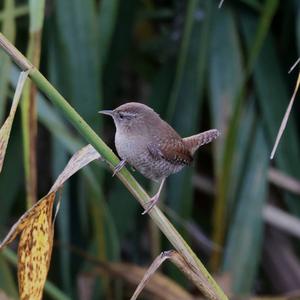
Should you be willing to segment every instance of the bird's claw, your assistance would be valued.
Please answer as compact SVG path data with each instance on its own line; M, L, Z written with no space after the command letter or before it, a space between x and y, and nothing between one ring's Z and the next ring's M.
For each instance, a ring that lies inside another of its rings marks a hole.
M146 202L146 208L142 214L143 215L149 212L155 205L158 201L160 196L161 191L165 181L165 179L164 177L160 184L158 191L150 200L147 204Z
M114 177L120 170L115 168L113 172L112 177Z
M122 160L116 165L118 166L115 166L112 177L113 177L125 166L126 162L126 160Z
M142 213L142 215L145 215L147 213L155 206L159 199L159 195L156 195L152 197L148 203L146 203L146 208Z

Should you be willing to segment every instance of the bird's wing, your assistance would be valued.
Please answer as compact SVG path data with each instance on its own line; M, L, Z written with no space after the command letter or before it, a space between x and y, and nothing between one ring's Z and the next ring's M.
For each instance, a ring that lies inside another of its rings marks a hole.
M150 143L146 146L150 154L154 159L158 160L163 159L167 161L176 165L189 165L192 161L193 160L191 155L184 145L180 140L175 139L173 140L161 141L157 143Z

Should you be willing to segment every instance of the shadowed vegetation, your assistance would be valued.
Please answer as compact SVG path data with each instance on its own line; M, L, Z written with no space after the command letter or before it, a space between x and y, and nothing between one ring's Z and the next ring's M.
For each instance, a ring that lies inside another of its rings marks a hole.
M128 101L142 102L152 107L184 137L216 127L223 134L211 145L203 146L196 154L193 166L169 177L160 202L161 207L229 297L281 296L285 299L300 290L300 259L299 255L300 221L300 174L299 107L297 99L274 159L269 159L281 121L297 81L298 67L289 75L288 71L299 56L299 5L298 1L257 0L225 1L219 10L219 1L203 0L126 0L73 0L25 1L1 0L0 30L45 76L110 147L114 149L114 128L113 121L96 113L102 109L112 109ZM173 248L149 217L140 215L143 209L117 178L112 178L106 164L97 160L64 183L60 210L56 219L52 258L44 299L129 299L146 269L161 252ZM0 178L0 234L2 240L12 224L37 200L45 195L72 155L87 143L73 128L62 113L28 79L15 117ZM156 278L145 287L144 299L174 299L174 294L183 299L195 299L203 295L169 262L160 269L167 278ZM0 50L0 119L3 124L9 112L19 74L17 67L12 63L6 53ZM0 290L14 299L18 297L14 254L6 250L0 254ZM151 194L158 188L135 171L134 176ZM167 289L159 285L162 280Z

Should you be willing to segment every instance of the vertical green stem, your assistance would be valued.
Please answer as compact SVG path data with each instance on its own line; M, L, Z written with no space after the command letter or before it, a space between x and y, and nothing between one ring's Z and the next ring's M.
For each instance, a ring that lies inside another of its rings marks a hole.
M31 82L27 82L24 89L21 105L22 113L23 148L24 165L27 197L27 208L30 208L37 200L37 156L36 151L37 129L36 97L37 93L36 88ZM45 0L30 0L29 3L30 20L29 41L27 52L27 56L36 68L39 68L40 61L41 47L42 31L44 16Z

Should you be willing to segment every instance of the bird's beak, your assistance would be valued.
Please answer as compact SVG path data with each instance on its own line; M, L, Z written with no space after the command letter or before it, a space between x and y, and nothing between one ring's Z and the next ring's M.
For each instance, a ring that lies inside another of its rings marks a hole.
M99 113L111 116L113 117L114 111L112 110L102 110L97 112Z

